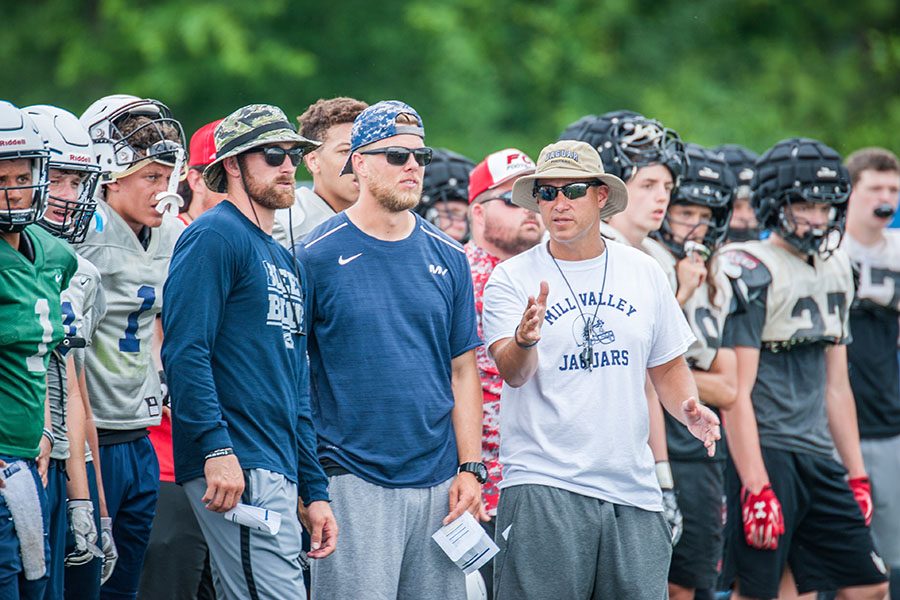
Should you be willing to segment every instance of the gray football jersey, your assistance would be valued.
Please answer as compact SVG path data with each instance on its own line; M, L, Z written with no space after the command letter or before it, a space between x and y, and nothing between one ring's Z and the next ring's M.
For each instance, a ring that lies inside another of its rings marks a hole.
M848 235L844 237L842 248L847 252L854 270L858 274L857 301L889 309L895 312L900 312L900 230L886 229L884 243L871 247L864 246Z
M849 342L849 308L853 298L853 279L849 258L841 248L825 261L816 254L811 263L772 243L753 241L730 244L721 252L721 258L731 264L725 265L730 275L734 273L739 289L744 283L740 273L753 270L761 262L772 276L768 286L765 323L761 337L764 348L774 352L789 349L795 345L818 342L845 343ZM750 293L747 289L738 293Z
M101 199L85 241L76 250L95 265L101 274L107 309L106 315L97 322L92 344L87 350L85 362L87 383L96 424L101 429L131 430L159 424L161 412L161 391L157 370L153 363L151 349L154 322L162 307L162 292L174 246L185 225L176 218L165 214L161 227L153 229L146 251L142 246L136 235L121 217Z
M77 256L78 268L68 287L60 294L61 308L66 341L79 340L86 344L90 342L91 330L86 321L85 315L94 304L100 279L100 275L95 266L81 256ZM51 453L51 458L63 460L68 459L70 450L67 435L66 419L67 415L67 383L66 362L69 355L83 357L84 349L76 342L69 348L63 345L56 349L51 357L47 373L47 385L52 427L56 442Z

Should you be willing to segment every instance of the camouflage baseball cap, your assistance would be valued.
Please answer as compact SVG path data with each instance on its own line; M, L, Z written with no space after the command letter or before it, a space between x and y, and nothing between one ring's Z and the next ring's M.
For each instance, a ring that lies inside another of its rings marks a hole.
M370 144L396 135L411 134L424 138L425 134L422 119L412 107L400 101L389 100L379 102L368 107L355 118L351 132L351 146L349 155L342 171L341 175L352 173L352 154L360 148ZM417 125L405 125L396 123L397 117L401 114L406 114L416 119Z
M281 143L296 143L308 151L317 148L321 143L306 138L299 134L281 109L272 105L252 104L239 109L228 116L215 128L214 137L216 151L215 160L204 169L203 176L208 187L213 191L226 192L226 179L222 161L228 157L235 156L259 146Z

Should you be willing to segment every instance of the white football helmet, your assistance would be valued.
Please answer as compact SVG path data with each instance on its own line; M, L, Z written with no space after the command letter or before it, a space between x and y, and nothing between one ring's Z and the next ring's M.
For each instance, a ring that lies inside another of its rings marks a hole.
M76 198L68 200L50 194L47 209L39 224L58 237L77 243L83 242L96 207L95 193L100 170L95 158L90 137L76 116L61 108L45 105L36 105L22 109L30 116L47 143L50 152L49 169L79 172L82 176Z
M45 211L48 187L48 166L49 152L36 126L28 115L7 101L0 101L0 161L31 159L31 172L30 183L19 185L7 185L0 188L0 232L8 233L21 232L26 226L38 221ZM11 191L15 197L29 192L33 197L29 207L13 207L15 200L10 198Z
M152 99L142 99L131 95L117 94L102 98L93 103L81 116L81 123L89 133L100 169L103 184L135 171L148 161L155 161L174 166L178 148L183 149L186 158L186 139L181 124L173 118L170 109L160 102ZM157 140L148 147L136 147L133 143L136 134L150 128L155 130ZM130 117L147 117L150 121L127 133L122 132L121 125ZM164 130L167 126L174 128L177 134L177 140L169 139Z

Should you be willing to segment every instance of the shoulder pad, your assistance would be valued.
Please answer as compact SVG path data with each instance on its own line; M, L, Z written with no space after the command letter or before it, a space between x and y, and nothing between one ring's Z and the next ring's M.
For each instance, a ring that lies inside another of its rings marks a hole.
M770 271L761 260L743 249L732 249L723 252L720 256L722 270L730 280L734 294L733 295L731 310L735 312L746 306L761 295L768 287L772 280Z

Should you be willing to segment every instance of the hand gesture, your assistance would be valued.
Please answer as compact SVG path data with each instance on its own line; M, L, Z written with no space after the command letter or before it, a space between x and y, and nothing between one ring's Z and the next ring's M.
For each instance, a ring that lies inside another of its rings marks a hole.
M226 512L236 506L244 490L245 483L243 474L237 455L231 454L207 459L204 466L204 473L207 484L207 488L202 500L208 510L219 512Z
M541 328L546 311L547 297L549 293L549 284L545 281L540 282L540 290L537 297L529 296L526 307L515 333L515 341L521 347L529 347L534 345L540 340Z
M692 435L703 443L707 450L708 456L712 457L715 453L715 442L721 438L719 419L711 409L697 402L695 398L691 397L682 404L682 409L685 420L685 424Z
M336 547L338 532L338 527L328 501L314 501L304 510L307 530L310 535L310 550L306 555L311 559L322 559L333 553Z
M707 276L707 268L702 256L699 252L689 252L686 257L680 260L676 265L676 274L678 286L677 293L678 302L683 305L704 282Z

